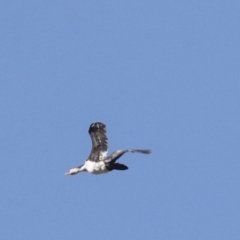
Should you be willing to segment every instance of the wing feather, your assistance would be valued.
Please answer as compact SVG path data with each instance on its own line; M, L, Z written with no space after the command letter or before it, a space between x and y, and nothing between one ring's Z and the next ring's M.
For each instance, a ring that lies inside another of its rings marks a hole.
M92 161L100 161L105 159L107 155L108 151L108 140L106 134L106 125L102 123L98 122L91 124L88 131L90 135L92 142L92 149L88 159Z
M105 160L106 163L110 163L108 162L114 163L124 154L128 152L135 153L150 154L151 152L151 150L147 149L149 150L135 149L130 149L126 150L118 150L114 152L108 157Z

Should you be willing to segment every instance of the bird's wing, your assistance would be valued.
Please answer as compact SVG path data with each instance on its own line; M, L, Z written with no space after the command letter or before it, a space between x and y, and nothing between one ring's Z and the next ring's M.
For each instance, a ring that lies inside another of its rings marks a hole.
M108 143L106 133L106 125L102 123L98 122L91 124L88 131L91 137L92 143L92 149L88 159L92 161L100 161L106 158L108 151Z
M106 163L110 163L109 162L113 163L117 161L122 155L128 152L135 153L150 154L151 152L151 150L134 149L129 149L127 150L118 150L114 152L108 157L105 160Z

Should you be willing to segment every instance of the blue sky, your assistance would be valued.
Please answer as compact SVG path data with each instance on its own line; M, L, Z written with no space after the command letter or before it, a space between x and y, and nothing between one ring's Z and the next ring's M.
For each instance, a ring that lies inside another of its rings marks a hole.
M240 215L240 152L239 148L240 138L240 70L240 28L239 1L63 1L13 1L0 2L1 41L0 96L0 149L1 163L0 186L1 193L0 206L1 239L13 240L18 239L32 240L53 239L61 240L70 239L124 239L211 240L240 239L239 219ZM63 175L69 168L79 165L88 157L92 145L87 132L89 125L97 120L107 124L110 153L116 149L139 148L152 148L152 155L126 154L119 161L129 166L129 170L122 172L117 171L99 176L83 173L73 176Z

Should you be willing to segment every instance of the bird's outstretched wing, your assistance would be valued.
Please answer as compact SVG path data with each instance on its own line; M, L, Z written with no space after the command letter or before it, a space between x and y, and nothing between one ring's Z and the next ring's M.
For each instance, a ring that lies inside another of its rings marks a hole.
M102 123L98 122L91 124L88 131L91 137L92 143L92 149L90 154L88 158L91 161L100 161L106 158L108 151L108 143L106 133L106 125Z
M124 154L128 152L135 153L150 154L151 152L151 150L134 149L133 149L130 149L126 150L118 150L114 152L108 157L105 160L106 163L110 163L108 162L114 163Z

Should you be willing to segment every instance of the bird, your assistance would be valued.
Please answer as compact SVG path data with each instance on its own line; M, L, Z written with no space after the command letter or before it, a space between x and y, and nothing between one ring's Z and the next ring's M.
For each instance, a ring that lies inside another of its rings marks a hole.
M88 172L94 174L101 174L110 172L113 170L127 170L128 168L127 166L121 163L116 162L120 157L126 153L130 152L131 153L135 153L150 154L151 150L134 149L120 150L115 151L109 156L107 156L108 152L108 139L106 135L106 125L100 122L95 122L90 125L88 132L90 135L92 143L92 147L91 152L89 156L82 165L72 168L64 174L67 175L74 175L81 172Z

